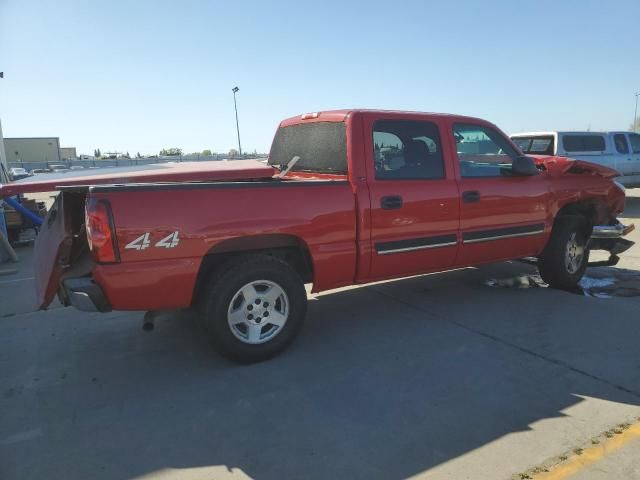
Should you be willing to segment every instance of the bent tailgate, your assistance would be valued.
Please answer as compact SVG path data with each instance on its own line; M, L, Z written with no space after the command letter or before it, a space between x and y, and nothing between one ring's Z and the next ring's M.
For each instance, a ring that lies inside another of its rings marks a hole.
M35 243L34 271L37 305L39 309L45 309L49 306L56 294L62 274L70 262L70 258L74 236L73 227L75 223L73 219L84 214L84 194L65 192L59 195L44 221Z

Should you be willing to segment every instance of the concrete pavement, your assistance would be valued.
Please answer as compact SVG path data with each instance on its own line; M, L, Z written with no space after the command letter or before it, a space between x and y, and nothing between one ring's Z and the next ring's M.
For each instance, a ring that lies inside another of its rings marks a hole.
M33 312L29 302L29 251L24 249L19 273L0 280L0 478L184 479L237 478L360 478L493 479L523 478L569 461L573 450L584 448L606 431L622 423L635 424L640 416L639 296L597 298L542 288L503 288L486 286L488 280L534 274L535 268L515 262L329 292L310 299L308 321L295 345L279 358L258 365L236 366L214 354L188 311L161 315L152 334L141 332L142 313L89 314L57 307L48 312ZM576 472L572 478L638 479L639 442L633 440L609 456ZM620 267L640 272L640 246L625 255ZM640 218L640 197L630 199L629 216Z

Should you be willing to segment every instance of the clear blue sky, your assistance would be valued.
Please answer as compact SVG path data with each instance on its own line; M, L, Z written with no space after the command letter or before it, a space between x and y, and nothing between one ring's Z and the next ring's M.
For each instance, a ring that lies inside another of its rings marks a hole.
M487 118L508 132L544 129L627 129L633 118L634 92L640 91L640 1L453 1L290 1L71 1L0 0L0 68L6 75L0 82L0 110L5 136L59 136L63 146L77 146L80 152L92 153L94 148L156 154L161 147L182 147L187 153L207 148L224 153L236 145L232 87L239 85L238 103L243 150L267 151L278 120L303 112L346 107L366 107L459 113Z

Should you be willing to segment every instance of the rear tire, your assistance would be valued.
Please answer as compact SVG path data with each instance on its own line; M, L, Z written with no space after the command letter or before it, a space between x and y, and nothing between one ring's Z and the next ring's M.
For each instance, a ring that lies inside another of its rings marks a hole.
M204 292L201 304L201 313L202 321L215 348L226 357L241 363L259 362L271 358L286 348L295 338L301 329L306 312L307 298L303 282L299 275L285 262L272 256L251 254L239 257L224 264L217 270Z
M587 267L589 256L588 240L586 222L583 218L567 216L556 221L549 241L543 252L538 259L538 269L543 280L553 288L567 290L574 289L582 278Z

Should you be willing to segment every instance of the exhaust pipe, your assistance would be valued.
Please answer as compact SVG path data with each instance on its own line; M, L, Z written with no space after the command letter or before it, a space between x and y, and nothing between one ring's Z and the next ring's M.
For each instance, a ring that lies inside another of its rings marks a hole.
M149 332L153 331L156 314L156 312L152 311L148 311L144 314L143 323L143 331Z

